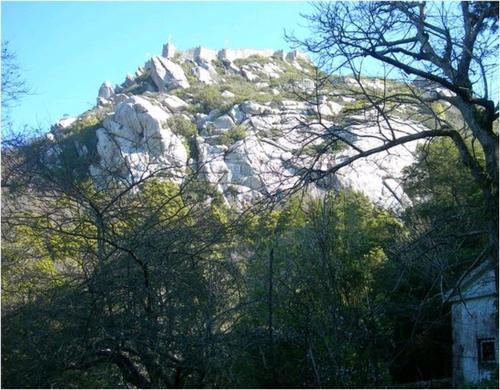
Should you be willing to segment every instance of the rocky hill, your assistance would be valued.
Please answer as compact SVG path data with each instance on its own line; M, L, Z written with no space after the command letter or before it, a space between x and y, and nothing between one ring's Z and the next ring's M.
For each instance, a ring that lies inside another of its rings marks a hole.
M132 182L154 173L181 183L192 172L216 187L229 204L240 206L264 195L271 195L288 190L307 181L305 173L320 175L331 167L362 151L378 145L394 131L393 127L376 120L376 114L368 110L361 113L357 110L364 102L355 98L357 83L353 78L326 78L303 53L250 49L217 51L201 47L179 52L171 43L164 45L162 56L154 56L117 87L105 81L100 88L95 107L76 118L65 117L58 121L47 136L54 144L53 155L56 159L64 155L81 162L75 165L103 186L111 177ZM405 200L399 181L403 168L412 162L415 145L409 144L371 158L357 160L334 175L328 175L308 188L314 195L328 189L349 186L366 194L373 201L385 207L399 207ZM410 133L421 125L416 122L399 120L396 114L391 120L397 123L397 132ZM373 79L364 84L375 91L385 88L383 82ZM332 142L333 132L337 137Z

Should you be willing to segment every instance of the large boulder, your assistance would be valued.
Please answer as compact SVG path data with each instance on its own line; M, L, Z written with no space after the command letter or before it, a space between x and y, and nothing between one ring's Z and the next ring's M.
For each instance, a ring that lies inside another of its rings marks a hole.
M57 121L54 126L55 129L58 130L63 130L69 128L76 122L78 118L76 117L65 116Z
M219 117L213 122L214 127L218 129L226 130L230 129L234 127L235 123L232 118L228 115L224 115Z
M174 95L169 95L162 99L162 102L171 112L175 113L183 111L187 109L189 105L185 101L178 97Z
M168 59L157 56L153 56L146 64L146 68L150 70L153 81L160 91L166 91L178 88L187 88L190 86L185 74L181 66L173 62Z
M259 77L247 68L242 68L241 71L241 75L251 82L258 80Z
M201 82L205 84L212 84L215 82L214 81L209 71L205 68L201 66L197 66L192 69L192 71L193 75Z
M272 63L265 63L263 67L263 72L266 73L267 76L271 78L279 78L282 73L282 70L276 65Z
M240 124L242 122L246 119L246 116L244 112L240 110L239 106L237 105L235 106L233 106L228 113L236 124Z
M113 114L109 115L103 122L103 128L98 130L97 134L98 140L97 149L101 159L101 170L118 171L133 178L138 178L157 169L163 169L175 179L181 177L184 171L188 157L187 152L180 138L169 129L166 124L170 115L160 107L139 96L133 96L117 105Z
M246 101L242 103L241 103L239 107L241 111L242 111L246 114L251 115L261 115L272 112L270 108L264 105L250 101Z

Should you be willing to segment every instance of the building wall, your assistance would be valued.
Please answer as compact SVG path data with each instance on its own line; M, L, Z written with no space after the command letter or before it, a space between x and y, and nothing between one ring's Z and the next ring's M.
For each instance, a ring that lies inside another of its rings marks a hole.
M270 57L274 55L275 51L271 49L223 49L218 52L219 59L227 59L232 61L236 59L244 59L250 57L254 55L260 55L266 57Z
M491 374L491 366L482 365L479 360L479 356L478 339L491 338L495 338L496 358L498 363L498 337L496 325L496 297L491 295L477 298L467 299L463 302L457 300L452 306L453 342L453 381L455 385L470 383L477 383L483 380L489 379Z
M254 55L258 55L266 57L277 56L290 61L294 61L297 59L301 59L308 60L307 55L297 50L286 52L282 50L264 49L227 49L215 50L200 46L200 47L193 48L179 52L184 59L195 61L200 60L209 62L218 58L221 59L227 59L233 61L237 59L244 59ZM163 56L167 57L168 56L172 57L175 52L175 47L171 44L164 45Z

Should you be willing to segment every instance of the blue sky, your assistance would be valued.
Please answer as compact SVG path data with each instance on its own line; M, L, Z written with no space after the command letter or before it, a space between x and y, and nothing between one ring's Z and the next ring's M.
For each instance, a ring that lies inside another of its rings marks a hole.
M22 74L32 91L10 114L15 125L20 126L25 124L45 130L64 114L77 115L94 106L99 86L105 80L120 84L128 73L132 73L152 55L161 53L162 45L170 38L178 48L185 49L200 45L215 48L266 48L287 49L288 45L283 38L283 30L294 31L299 35L306 34L305 22L299 13L307 13L311 6L305 2L9 2L1 1L2 40L9 41L9 47L16 53L22 69Z

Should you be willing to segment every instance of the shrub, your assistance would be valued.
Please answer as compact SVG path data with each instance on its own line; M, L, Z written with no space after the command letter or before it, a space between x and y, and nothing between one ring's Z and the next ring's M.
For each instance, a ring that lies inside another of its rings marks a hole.
M328 142L324 142L320 144L310 144L300 149L295 152L296 155L304 155L312 157L318 156L316 155L321 154L334 154L346 149L347 145L339 140L336 140Z
M165 124L177 135L184 136L182 137L188 138L197 135L197 129L195 124L191 121L182 116L176 116L178 115L170 117Z
M192 74L192 70L194 66L192 62L188 60L184 60L180 59L177 63L181 66L188 81L191 85L199 83L199 80Z
M187 150L190 158L197 160L198 158L198 151L195 138L198 133L196 126L193 122L181 116L173 116L167 120L166 124L172 131L175 134L182 137L183 144Z
M196 85L183 92L183 96L191 95L193 104L192 111L195 112L202 112L207 114L214 109L218 109L223 111L229 109L230 107L229 103L221 95L221 91L219 86L211 85Z
M96 129L101 125L101 120L96 114L91 114L86 116L79 118L75 121L71 127L66 130L66 134L71 135L75 134L79 134L88 130L92 128Z
M97 152L97 138L96 131L102 126L102 120L95 112L91 112L86 115L81 117L69 128L64 131L63 137L58 143L59 150L58 157L59 161L57 167L54 168L54 174L67 178L68 181L79 182L88 178L90 164L96 164L99 160L99 156ZM86 152L82 152L85 147Z
M237 125L232 128L221 135L219 139L220 144L228 146L232 145L238 141L244 139L246 135L246 131L244 127L239 125Z
M148 87L154 87L156 90L155 84L151 76L151 70L145 70L143 74L134 79L134 83L128 87L124 89L122 93L129 95L138 95L142 94L148 90Z
M232 76L228 77L226 82L221 88L225 89L231 92L235 95L231 100L232 105L241 103L248 100L254 101L259 103L263 103L278 100L282 98L278 95L276 96L268 92L264 92L258 89L255 84L246 80L242 76Z
M215 59L217 60L213 60L212 63L214 67L219 75L225 75L226 73L226 68L222 61L219 59Z

